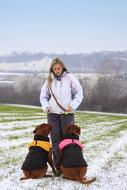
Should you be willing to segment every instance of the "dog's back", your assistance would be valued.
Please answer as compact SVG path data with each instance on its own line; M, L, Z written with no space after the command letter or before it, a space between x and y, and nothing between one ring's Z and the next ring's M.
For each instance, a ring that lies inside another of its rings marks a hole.
M87 167L87 163L84 158L83 155L82 150L83 146L81 144L79 140L79 137L77 135L73 134L65 134L64 139L59 145L59 147L61 150L61 164L65 167ZM61 146L62 145L64 146Z
M48 152L41 148L37 146L36 147L32 147L30 148L25 160L21 168L23 170L30 170L41 169L47 166L48 158Z

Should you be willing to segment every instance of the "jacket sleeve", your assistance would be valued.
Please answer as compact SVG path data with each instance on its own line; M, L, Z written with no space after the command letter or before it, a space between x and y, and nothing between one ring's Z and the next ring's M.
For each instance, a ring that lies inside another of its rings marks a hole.
M73 99L70 105L74 110L78 108L78 107L81 103L83 99L83 91L82 87L79 82L74 75L70 74L71 82L71 87L72 95Z
M50 98L50 94L48 84L48 82L47 79L41 89L40 98L40 102L42 106L42 108L45 112L46 108L50 107L49 104L49 102L48 102Z

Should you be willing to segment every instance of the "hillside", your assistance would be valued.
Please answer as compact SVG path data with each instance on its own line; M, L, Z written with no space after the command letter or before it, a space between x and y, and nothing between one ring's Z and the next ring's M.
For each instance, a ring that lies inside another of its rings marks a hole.
M36 53L25 52L19 53L15 52L11 53L13 54L0 56L0 72L42 72L47 71L49 67L49 65L51 61L54 57L60 57L68 68L72 71L75 72L82 72L103 73L112 73L117 72L115 73L122 72L127 72L127 51L120 51L116 52L108 51L102 51L100 52L87 53L69 54L56 54Z
M88 187L85 186L73 181L69 181L61 177L32 180L20 181L19 179L22 174L20 168L25 157L27 152L27 144L33 137L32 131L36 125L46 121L46 117L45 113L42 113L41 109L36 107L18 106L4 105L0 105L0 172L0 190L43 190L66 190L82 190L86 189L93 190L126 190L127 164L127 124L127 116L115 114L107 114L87 112L76 112L75 115L76 119L76 123L81 127L81 135L80 139L85 146L83 153L88 163L88 170L87 177L96 176L97 178L96 182L95 182ZM49 174L51 171L49 167Z

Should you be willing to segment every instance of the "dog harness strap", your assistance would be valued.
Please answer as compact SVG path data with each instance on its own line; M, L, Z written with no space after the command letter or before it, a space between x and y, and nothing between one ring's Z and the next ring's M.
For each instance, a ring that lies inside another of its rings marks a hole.
M28 144L28 146L29 148L33 146L33 147L38 146L49 152L49 151L51 148L52 147L50 143L45 141L39 141L33 140L32 142Z
M35 147L37 144L37 140L35 140Z
M74 142L74 139L72 139L72 144L76 144Z
M76 139L71 140L73 139L64 139L64 140L60 142L59 147L62 152L62 149L66 146L70 144L77 144L82 150L84 147L80 142L80 141Z

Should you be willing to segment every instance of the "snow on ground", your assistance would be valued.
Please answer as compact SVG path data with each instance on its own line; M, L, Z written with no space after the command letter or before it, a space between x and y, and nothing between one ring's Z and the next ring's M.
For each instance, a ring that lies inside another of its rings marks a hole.
M11 112L0 112L0 178L0 190L43 190L83 190L127 190L127 124L127 116L115 116L115 118L111 115L98 114L96 113L93 114L85 112L80 112L76 113L76 123L81 126L81 140L85 145L83 153L88 163L88 169L87 176L89 177L96 176L97 180L89 186L83 185L78 182L71 181L58 177L47 178L32 180L32 179L21 181L19 180L23 172L20 169L28 150L27 149L27 144L33 137L32 131L37 124L44 122L46 122L46 115L43 115L36 111L33 115L33 111L28 117L27 114ZM51 169L49 166L48 172L51 173Z

